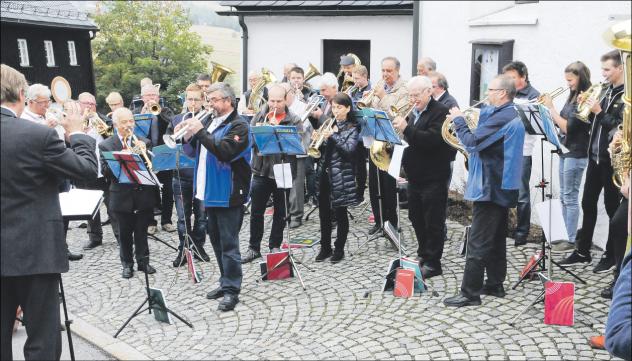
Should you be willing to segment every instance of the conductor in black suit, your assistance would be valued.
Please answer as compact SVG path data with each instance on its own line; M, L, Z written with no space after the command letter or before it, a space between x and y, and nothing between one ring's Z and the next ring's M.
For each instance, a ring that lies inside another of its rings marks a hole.
M147 229L153 217L153 208L155 204L155 186L132 184L121 184L117 182L117 177L108 166L103 156L103 152L122 151L124 147L124 140L122 136L134 127L134 118L132 112L126 108L120 108L113 112L113 125L118 132L99 144L99 148L101 155L101 163L104 170L104 175L110 180L110 209L119 221L120 257L123 267L122 278L131 278L133 274L133 253L135 254L138 270L152 274L157 271L149 264L149 252L147 240ZM151 143L148 139L140 137L138 141L143 142L148 150ZM125 149L134 146L134 142L130 138Z
M2 63L0 80L1 94L0 102L1 108L0 128L1 140L1 286L1 359L12 360L12 333L17 307L22 307L28 336L24 348L25 359L49 360L61 358L61 343L59 301L58 297L60 274L67 272L69 268L58 188L60 180L70 178L75 180L94 181L97 175L97 159L95 153L95 141L82 132L83 124L79 104L73 101L66 102L64 107L66 115L60 123L65 129L70 146L66 148L54 129L19 118L24 108L27 83L23 74Z
M427 76L417 76L410 79L408 83L408 95L413 104L414 108L406 120L400 115L393 120L394 127L403 134L409 145L404 151L402 163L408 178L408 187L409 217L415 231L419 247L417 253L420 258L421 270L424 278L434 277L442 274L441 261L444 245L444 225L446 218L446 207L448 195L446 185L447 180L450 176L450 163L454 156L455 151L442 139L441 128L449 111L447 107L435 100L432 96L432 82Z

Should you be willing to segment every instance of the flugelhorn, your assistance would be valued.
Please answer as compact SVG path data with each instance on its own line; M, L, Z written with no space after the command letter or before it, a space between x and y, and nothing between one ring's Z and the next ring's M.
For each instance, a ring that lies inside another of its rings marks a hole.
M163 140L165 144L170 148L176 148L178 140L182 139L187 132L188 132L189 128L188 124L185 125L174 134L167 134L163 135ZM207 116L211 111L204 109L196 115L192 113L192 119L194 118L200 120Z
M127 127L125 133L123 136L123 142L125 149L133 153L138 154L143 158L146 164L149 171L152 172L153 170L153 165L148 155L145 143L139 140L136 136L133 131L133 127ZM129 138L131 140L132 146L130 147L127 146Z
M321 158L321 153L319 149L323 142L327 139L325 134L332 130L336 118L332 116L332 117L326 120L320 127L320 128L314 131L313 136L314 137L310 144L307 152L310 157L315 158Z
M109 126L100 118L96 112L92 112L87 109L86 108L84 112L85 126L86 128L90 127L95 129L101 136L106 137L113 135L113 129Z
M143 110L145 111L149 111L152 115L157 116L160 114L162 109L158 102L149 102L143 106Z
M384 87L384 81L381 79L367 94L356 103L356 105L358 109L362 109L366 108L370 106L375 96L375 90L380 86Z
M590 123L591 106L588 105L592 102L588 101L598 101L604 86L604 83L598 83L590 86L586 91L581 93L580 96L582 99L578 101L577 108L577 118L583 122Z

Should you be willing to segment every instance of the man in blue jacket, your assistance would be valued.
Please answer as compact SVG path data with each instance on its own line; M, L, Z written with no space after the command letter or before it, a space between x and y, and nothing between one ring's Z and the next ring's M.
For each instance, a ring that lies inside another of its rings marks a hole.
M237 113L234 93L230 86L220 82L212 85L209 89L209 103L212 109L213 117L206 118L204 123L194 118L183 121L174 128L175 134L185 125L189 129L185 138L196 152L190 156L195 156L194 181L194 197L203 201L206 210L209 236L220 270L220 287L206 294L208 299L218 299L223 297L217 309L221 311L232 311L238 302L242 279L241 257L239 247L239 232L243 218L243 204L247 202L251 177L250 162L251 145L248 122Z
M517 205L520 182L522 153L525 132L524 127L514 107L513 100L516 93L516 88L511 78L501 75L493 79L488 89L490 106L482 109L476 129L469 129L459 108L452 108L450 112L459 139L469 153L469 172L465 198L473 202L473 216L466 261L460 294L443 300L446 306L457 307L481 304L480 294L504 297L505 293L503 286L506 276L506 245L508 209ZM486 271L488 279L483 284Z

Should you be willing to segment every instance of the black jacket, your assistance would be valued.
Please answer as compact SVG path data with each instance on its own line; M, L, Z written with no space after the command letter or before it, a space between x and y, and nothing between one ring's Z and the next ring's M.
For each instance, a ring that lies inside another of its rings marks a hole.
M624 91L624 84L615 87L609 86L600 95L602 111L596 116L592 115L592 124L589 144L588 149L588 155L591 159L596 160L595 153L598 153L598 161L610 163L610 156L608 152L608 146L613 137L617 127L622 122L623 116L624 105L622 96ZM599 150L593 153L593 147ZM597 137L598 143L594 144Z
M327 176L331 186L331 191L329 195L332 208L344 207L358 204L359 200L356 193L355 164L355 154L359 136L359 128L356 123L347 121L338 124L339 132L332 134L330 138L323 143L320 148L321 156L318 161L317 170L317 189L320 189L320 180L322 176Z
M430 181L438 181L447 182L450 175L450 162L454 159L456 151L443 140L441 133L442 126L449 112L447 107L431 98L426 109L421 115L420 119L414 124L415 117L413 113L408 117L408 125L404 131L405 140L409 143L409 147L405 149L402 162L410 184L415 185Z
M458 107L458 103L454 97L446 90L437 101L441 103L447 107L449 109L453 108L454 107Z
M54 129L23 119L17 118L9 110L2 108L0 121L1 173L0 195L1 221L1 276L4 277L67 272L69 267L66 246L63 221L60 207L58 186L61 179L94 180L97 175L97 159L95 153L95 141L89 135L79 134L70 136L70 146L66 148Z
M121 184L117 182L117 178L107 164L103 156L103 152L121 151L123 147L118 135L113 135L99 144L99 148L101 155L102 172L110 184L109 189L110 193L109 204L109 208L111 211L131 213L135 211L152 210L155 204L155 186L140 185L132 184ZM145 142L148 150L150 149L149 140L144 138L139 138L139 140Z

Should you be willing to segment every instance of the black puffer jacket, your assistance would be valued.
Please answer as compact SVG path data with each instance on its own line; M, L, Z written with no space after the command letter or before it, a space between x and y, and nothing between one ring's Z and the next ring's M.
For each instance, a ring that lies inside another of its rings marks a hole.
M333 208L344 207L358 204L359 200L357 199L356 192L354 157L355 151L358 144L359 134L359 129L357 123L344 121L346 122L338 123L338 132L331 135L329 139L321 145L320 150L322 155L318 162L317 171L317 189L320 189L320 180L321 176L327 176L331 185L330 199Z

